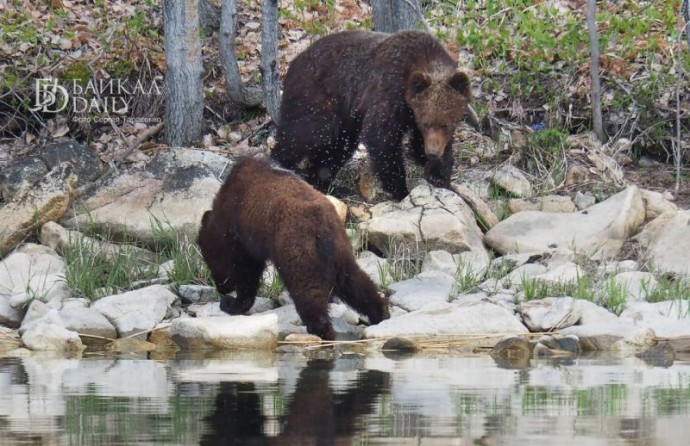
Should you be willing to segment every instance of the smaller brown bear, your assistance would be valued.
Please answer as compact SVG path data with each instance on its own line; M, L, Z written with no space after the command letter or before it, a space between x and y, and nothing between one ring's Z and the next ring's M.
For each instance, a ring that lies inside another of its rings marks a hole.
M214 199L212 210L204 212L197 241L205 261L209 267L218 291L222 294L221 309L230 314L243 314L253 306L267 260L272 260L292 298L298 313L310 333L332 341L336 337L328 313L329 298L333 293L358 312L368 317L370 324L376 324L389 317L388 305L368 276L358 267L347 236L332 205L324 196L293 173L280 169L275 169L266 161L246 157L238 162ZM237 292L236 300L226 295L233 291Z

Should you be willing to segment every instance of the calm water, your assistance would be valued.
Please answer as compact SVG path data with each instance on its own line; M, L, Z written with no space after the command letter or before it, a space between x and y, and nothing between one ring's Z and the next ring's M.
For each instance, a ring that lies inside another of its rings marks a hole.
M107 445L130 444L216 445L227 444L326 445L336 444L437 445L476 445L522 444L575 445L686 445L690 443L690 363L677 360L671 368L651 367L636 359L580 359L562 362L533 361L528 369L501 369L490 357L418 356L401 359L347 355L335 360L306 359L302 356L246 353L203 359L160 360L128 359L0 358L0 445Z

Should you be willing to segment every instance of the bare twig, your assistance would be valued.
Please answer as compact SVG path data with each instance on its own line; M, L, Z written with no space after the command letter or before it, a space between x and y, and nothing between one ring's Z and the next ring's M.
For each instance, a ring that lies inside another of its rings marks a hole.
M140 147L142 143L159 133L163 127L163 123L161 122L154 126L150 127L143 131L130 143L128 148L115 160L116 168L132 153Z

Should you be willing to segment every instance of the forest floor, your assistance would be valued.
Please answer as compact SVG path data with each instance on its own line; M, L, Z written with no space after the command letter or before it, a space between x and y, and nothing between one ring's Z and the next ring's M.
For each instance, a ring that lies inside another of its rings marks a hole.
M142 163L166 148L164 131L158 123L163 116L165 60L160 0L144 0L99 2L71 0L0 0L0 169L52 142L73 138L92 147L105 163ZM549 193L572 193L564 183L565 167L571 161L572 146L565 143L568 136L589 133L589 52L584 1L533 2L524 0L456 2L439 0L426 2L425 16L430 27L459 59L459 66L473 75L474 105L483 124L481 132L464 125L458 133L459 174L477 167L489 169L509 159L534 176L546 175ZM671 191L680 207L690 209L690 59L678 0L663 3L627 0L623 2L608 2L598 15L602 69L604 120L613 156L623 169L626 181L658 192ZM274 128L263 110L239 110L227 98L218 51L218 32L206 32L203 41L206 133L197 146L230 157L269 149ZM75 112L54 114L31 110L37 78L84 79L120 79L131 84L146 85L150 93L132 97L127 110L149 120L120 122ZM279 62L283 75L291 60L319 36L344 29L371 29L371 7L362 0L280 1ZM244 81L251 86L260 84L261 4L256 1L238 2L236 53ZM530 163L536 153L546 164ZM680 122L680 146L675 123ZM621 183L603 186L618 189Z

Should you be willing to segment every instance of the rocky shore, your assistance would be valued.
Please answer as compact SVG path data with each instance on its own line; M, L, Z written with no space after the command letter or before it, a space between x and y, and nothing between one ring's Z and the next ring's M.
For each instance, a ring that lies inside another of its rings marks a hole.
M432 348L467 352L489 349L495 358L575 355L587 350L604 350L626 355L640 355L662 365L690 347L690 210L679 209L666 195L624 183L612 164L591 162L620 185L615 194L597 199L590 194L534 196L526 176L510 164L456 184L457 192L432 188L421 181L402 202L383 202L372 206L334 201L345 219L349 212L348 229L361 266L390 297L391 319L368 327L355 312L339 302L331 303L331 314L340 340L360 340L367 348L417 351ZM0 254L0 351L5 355L26 354L26 349L77 352L92 350L173 352L180 349L297 349L319 340L309 337L273 269L266 272L261 296L247 316L229 316L220 311L215 290L201 279L185 283L179 265L199 259L193 243L199 222L233 162L212 152L173 148L139 165L117 171L104 169L89 149L72 142L54 145L0 172ZM109 274L124 255L132 275L126 286L102 287L85 296L74 284L96 282L97 275ZM75 278L75 251L81 258L100 257L109 267L84 271L92 277ZM503 216L489 192L497 187L511 194ZM183 251L176 257L170 254L171 239Z

